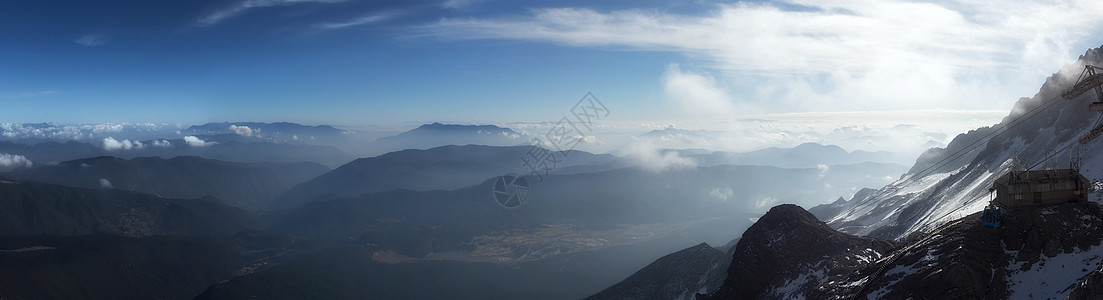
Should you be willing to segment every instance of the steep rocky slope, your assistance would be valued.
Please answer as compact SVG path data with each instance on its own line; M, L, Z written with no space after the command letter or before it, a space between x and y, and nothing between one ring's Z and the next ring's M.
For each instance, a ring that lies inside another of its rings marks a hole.
M702 293L719 287L723 281L725 267L730 264L730 256L707 244L703 243L665 256L650 264L619 283L587 298L592 300L603 299L690 299L697 293Z
M1103 65L1103 49L1090 49L1076 61L1063 67L1047 79L1035 96L1018 100L1009 115L998 124L981 128L959 135L945 149L939 148L931 149L918 158L912 169L899 180L876 191L856 197L842 205L836 204L837 213L822 216L829 225L844 232L888 239L898 239L917 232L928 232L941 225L981 210L988 201L988 190L993 180L1011 168L1015 157L1025 167L1030 167L1042 161L1050 153L1058 152L1050 160L1053 166L1069 166L1068 150L1083 152L1082 171L1090 180L1103 176L1103 156L1094 154L1103 153L1103 141L1098 140L1085 146L1078 146L1076 139L1091 129L1099 114L1088 111L1087 106L1096 96L1091 91L1073 100L1065 100L1058 96L1072 86L1086 64Z
M726 279L721 287L705 298L712 299L790 299L806 297L816 300L832 292L821 285L830 282L844 282L855 271L862 269L891 251L895 245L891 242L845 234L832 229L799 206L788 204L774 207L745 232L736 246Z
M975 214L899 251L897 256L876 265L879 271L864 277L851 277L851 282L864 282L864 287L856 296L878 299L983 298L987 299L1064 298L1094 270L1098 269L1103 258L1103 209L1094 203L1084 204L1073 204L1005 211L1004 218L998 229L980 226L979 214ZM1087 289L1099 287L1088 283Z
M808 214L796 206L777 206L744 234L739 243L723 287L709 295L700 295L707 299L1060 299L1070 296L1080 299L1090 299L1103 291L1103 284L1099 270L1103 261L1103 207L1095 203L1075 203L1005 211L999 228L981 227L978 213L946 224L930 233L909 237L910 242L892 248L893 243L848 235L825 229L825 225L807 220Z

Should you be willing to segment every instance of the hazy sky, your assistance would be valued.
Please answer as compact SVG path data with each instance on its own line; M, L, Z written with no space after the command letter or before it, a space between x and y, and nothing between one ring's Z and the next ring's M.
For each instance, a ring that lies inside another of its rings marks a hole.
M731 130L730 120L776 117L796 122L827 122L836 127L880 123L916 124L937 115L962 122L961 129L996 122L1019 96L1032 96L1046 76L1088 49L1103 44L1098 18L1103 12L1101 1L899 1L895 0L740 2L706 1L366 1L342 0L142 1L4 1L0 6L0 118L5 122L137 122L282 121L353 126L434 122L501 123L555 121L589 90L606 103L619 122L657 126L711 124L713 129Z

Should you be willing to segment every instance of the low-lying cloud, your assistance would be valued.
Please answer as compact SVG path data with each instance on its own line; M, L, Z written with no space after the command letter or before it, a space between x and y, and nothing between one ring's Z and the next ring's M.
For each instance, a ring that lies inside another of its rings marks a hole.
M144 137L160 135L166 136L172 134L176 130L183 127L183 124L151 123L100 123L78 124L36 123L0 123L0 138L13 140L22 139L46 139L63 141L72 140L79 140L98 141L107 136L135 140Z
M33 162L22 155L8 154L4 153L0 153L0 169L7 170L18 168L28 168L33 167Z
M729 187L724 187L720 188L715 188L709 191L708 194L709 198L725 202L729 201L734 195L734 191Z
M779 202L779 200L772 197L767 196L755 201L755 205L757 208L761 208L770 207Z
M126 139L119 141L111 137L106 137L108 138L104 138L102 143L104 149L109 151L124 150L129 150L134 149L139 150L145 148L144 144L138 141L131 141Z
M100 178L99 181L101 188L109 189L113 189L112 183L107 179L105 178Z
M247 126L243 126L231 125L229 127L230 131L231 131L238 135L247 136L251 136L254 134L254 130Z
M154 147L163 148L168 148L172 147L172 145L169 141L161 139L162 140L152 140L150 144Z
M661 172L671 170L691 169L696 167L696 163L691 159L683 157L676 151L662 151L647 141L645 140L639 140L628 147L628 155L630 161L638 167L653 172Z
M189 146L196 147L206 147L212 145L217 143L215 142L208 142L201 139L195 136L185 136L183 139L185 143Z

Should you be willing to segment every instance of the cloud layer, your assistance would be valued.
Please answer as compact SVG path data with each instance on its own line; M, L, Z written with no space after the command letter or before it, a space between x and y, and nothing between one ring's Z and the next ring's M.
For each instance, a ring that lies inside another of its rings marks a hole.
M201 18L196 21L196 25L201 26L209 26L217 24L225 20L242 14L252 9L259 8L293 5L303 3L335 3L344 2L344 0L246 0L239 4L226 9L214 12Z
M419 35L444 39L501 39L546 42L565 46L677 52L708 69L688 73L674 65L665 74L666 93L675 101L699 101L702 112L725 101L751 104L772 112L913 109L1009 108L1016 98L1032 94L1043 79L1059 66L1075 59L1072 43L1100 32L1094 17L1103 14L1103 4L1090 0L986 2L970 1L912 2L898 0L792 0L779 2L722 4L701 15L634 9L599 11L583 8L549 8L532 10L530 15L481 19L445 19L419 28ZM737 93L718 88L729 84Z
M231 125L229 127L230 131L235 133L236 134L244 136L251 136L254 134L254 130L247 126L243 126Z
M0 123L0 138L7 139L42 139L65 140L95 140L108 136L116 137L125 136L131 139L141 136L159 135L166 136L183 126L183 124L147 123L116 123L82 124L31 123L30 123Z
M216 144L216 142L208 142L201 139L195 136L185 136L183 139L185 143L189 146L196 147L204 147Z
M74 42L83 46L90 47L94 47L101 46L105 44L109 41L109 37L104 34L86 34L74 40Z
M681 156L675 151L663 151L657 148L647 140L640 140L628 146L628 157L636 166L645 170L658 173L670 170L674 170L691 169L696 167L696 163L692 160Z
M0 169L8 170L18 168L24 167L28 168L33 167L33 162L22 155L16 155L12 154L0 153Z
M131 141L126 139L119 141L111 137L103 138L102 144L104 149L109 151L124 150L129 150L134 149L139 150L145 148L144 144L138 141Z
M667 98L674 102L691 114L697 116L730 116L738 112L733 101L712 75L707 73L696 73L682 70L678 64L671 64L663 76L663 89ZM741 113L750 113L746 111Z
M331 30L342 29L350 27L372 24L384 21L396 16L398 13L388 12L384 12L380 13L375 13L366 15L350 20L342 22L322 23L316 24L312 27L316 29L325 30Z

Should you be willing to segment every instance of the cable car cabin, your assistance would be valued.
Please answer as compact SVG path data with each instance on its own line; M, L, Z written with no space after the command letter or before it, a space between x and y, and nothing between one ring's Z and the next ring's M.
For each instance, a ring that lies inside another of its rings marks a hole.
M1009 172L996 180L993 187L996 192L996 204L1001 207L1011 208L1087 201L1088 190L1092 184L1075 169L1050 169L1046 170L1014 171Z
M992 228L998 227L999 223L999 210L993 207L991 208L987 208L983 211L982 218L982 225L986 227L994 227Z

